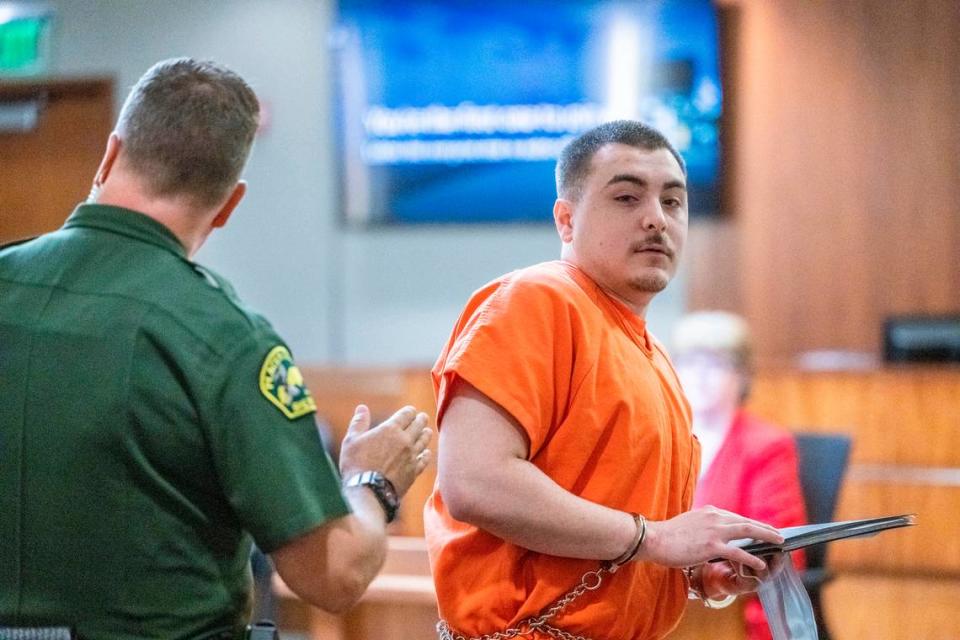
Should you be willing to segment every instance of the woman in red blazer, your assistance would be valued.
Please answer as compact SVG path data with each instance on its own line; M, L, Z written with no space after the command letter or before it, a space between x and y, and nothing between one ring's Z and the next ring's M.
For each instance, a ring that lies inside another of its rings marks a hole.
M749 392L751 370L749 333L746 324L740 317L724 312L700 312L683 317L675 328L673 339L673 361L693 411L693 429L701 444L701 472L694 499L694 507L711 505L771 524L779 528L806 524L804 501L799 480L796 449L793 436L785 430L750 415L743 407ZM753 596L745 606L745 624L748 640L769 640L771 635L759 601ZM794 564L801 570L805 564L801 551L793 554Z

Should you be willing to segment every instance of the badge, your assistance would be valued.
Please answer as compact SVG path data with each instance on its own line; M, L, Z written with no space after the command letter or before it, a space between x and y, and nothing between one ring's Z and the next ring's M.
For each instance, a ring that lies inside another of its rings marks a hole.
M292 357L287 348L283 346L276 346L267 355L260 370L259 385L262 394L284 414L288 419L292 420L312 412L316 410L316 403L305 386L302 374L297 366L293 364Z

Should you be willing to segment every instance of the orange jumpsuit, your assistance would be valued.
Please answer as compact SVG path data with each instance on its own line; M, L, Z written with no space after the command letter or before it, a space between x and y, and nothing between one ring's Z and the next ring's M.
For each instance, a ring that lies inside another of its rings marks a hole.
M441 426L453 381L461 377L508 412L528 435L530 461L566 490L592 502L663 521L690 509L699 466L699 446L691 432L690 411L663 347L647 332L644 320L604 292L578 267L558 260L512 272L483 287L471 297L432 372L437 399L438 422ZM441 616L457 633L472 636L504 629L538 613L577 584L584 573L597 568L598 561L556 557L532 552L450 517L437 487L425 507L425 527ZM662 638L678 623L686 602L686 587L680 570L635 561L607 578L601 588L582 596L551 622L554 626L598 640L644 640Z

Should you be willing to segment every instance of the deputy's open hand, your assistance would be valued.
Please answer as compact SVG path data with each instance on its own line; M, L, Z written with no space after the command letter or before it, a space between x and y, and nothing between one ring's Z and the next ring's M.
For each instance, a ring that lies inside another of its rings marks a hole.
M431 458L431 451L426 448L432 436L427 415L411 406L403 407L382 423L372 428L369 409L364 405L358 405L341 447L340 462L341 475L345 478L367 470L378 471L391 481L399 495L405 494L418 475L425 469Z

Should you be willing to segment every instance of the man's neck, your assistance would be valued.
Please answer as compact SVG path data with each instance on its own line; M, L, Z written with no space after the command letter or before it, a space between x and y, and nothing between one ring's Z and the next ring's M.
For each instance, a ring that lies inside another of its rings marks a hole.
M628 308L641 319L645 319L646 311L653 296L646 297L645 301L641 302L635 299L631 300L619 295L614 291L604 286L598 282L597 285L602 290L610 297L620 302Z
M193 211L178 199L157 198L148 196L141 188L133 188L120 181L110 181L103 185L95 194L95 203L120 207L136 211L151 218L164 225L182 244L188 256L192 256L200 247L208 234L208 225L203 225L203 216L195 216Z
M655 294L651 293L645 293L641 295L638 291L636 296L628 298L609 288L592 275L581 265L573 254L568 245L565 244L561 252L561 260L574 266L587 276L595 285L609 297L621 303L629 309L643 321L646 317L646 312L650 302Z

